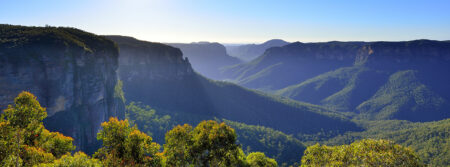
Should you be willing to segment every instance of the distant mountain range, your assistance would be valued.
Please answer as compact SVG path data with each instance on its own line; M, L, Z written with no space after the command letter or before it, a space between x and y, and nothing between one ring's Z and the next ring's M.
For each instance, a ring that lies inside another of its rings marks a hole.
M168 45L181 49L184 57L187 57L192 64L193 69L206 77L217 80L223 79L219 70L224 67L233 65L241 63L241 60L235 57L229 56L225 48L222 44L217 43L203 42L199 42L197 43L166 43Z
M294 43L281 47L274 47L269 49L261 56L250 62L230 67L223 71L226 77L245 87L262 90L298 100L320 105L337 111L358 113L360 118L369 119L401 119L415 121L425 121L438 120L450 117L449 111L450 89L450 77L446 75L450 70L450 43L442 41L418 40L403 42L337 42L315 43Z
M355 43L334 42L322 43L303 43L297 42L281 47L273 47L268 49L260 56L252 61L245 63L225 68L222 72L224 77L230 79L243 86L254 89L267 90L277 90L300 82L318 75L340 67L351 66L354 61L354 56L357 51L364 43L355 42Z
M266 49L273 47L277 47L282 46L289 44L289 43L280 39L273 39L260 44L255 44L235 45L230 45L226 46L227 51L231 56L236 57L242 60L246 61L250 61L264 53Z

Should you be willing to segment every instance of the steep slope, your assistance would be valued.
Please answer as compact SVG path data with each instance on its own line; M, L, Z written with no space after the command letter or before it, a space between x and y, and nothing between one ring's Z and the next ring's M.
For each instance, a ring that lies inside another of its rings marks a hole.
M96 139L96 135L100 128L100 124L112 116L122 118L124 117L124 105L122 100L114 95L114 89L117 82L118 50L112 41L83 31L71 28L39 27L29 27L6 25L0 25L0 108L3 109L13 102L13 98L21 91L29 91L37 96L41 105L47 108L48 116L44 123L47 128L53 131L58 131L74 138L77 148L91 153L99 143Z
M292 85L283 89L277 91L276 94L299 100L321 105L340 111L350 111L362 114L357 118L372 119L403 119L413 121L427 121L444 119L450 117L450 113L448 109L450 105L449 98L450 91L448 87L450 78L445 73L450 70L450 45L445 42L422 40L402 42L377 42L368 44L360 48L355 58L355 62L353 66L341 68L333 71L322 74L301 83Z
M197 43L168 43L168 45L181 49L183 56L188 58L194 70L207 77L213 79L218 80L223 79L220 73L220 68L237 64L241 62L238 58L232 57L228 55L224 46L218 43L201 42Z
M288 133L311 133L323 130L336 131L359 130L354 125L342 116L318 106L293 101L286 99L279 99L240 87L233 84L222 82L215 82L207 79L193 72L188 61L182 58L181 52L179 49L156 43L139 41L129 37L117 37L111 39L117 42L120 48L120 65L119 69L121 78L124 84L123 88L127 100L134 101L140 101L153 107L159 111L169 111L168 113L172 115L182 115L186 117L195 117L210 118L217 117L249 124L267 126ZM158 67L174 70L158 70ZM121 60L136 60L140 61L122 61Z
M439 120L450 117L450 113L449 111L450 105L447 100L441 97L419 81L416 76L416 72L409 70L405 71L400 71L395 73L390 76L388 81L368 100L360 104L356 109L361 113L359 117L367 119L398 119L414 121L428 121Z
M363 67L344 67L333 71L322 74L303 82L299 84L293 85L277 91L274 93L276 94L297 100L325 106L340 111L352 111L364 101L370 98L382 85L386 81L388 74Z
M230 67L223 70L224 76L245 87L269 91L281 89L291 85L296 84L318 75L341 67L350 66L353 64L358 50L363 43L357 42L338 42L316 43L303 43L297 42L281 47L274 47L266 50L264 54L251 62Z
M227 51L231 56L240 58L241 59L245 61L250 61L261 55L265 52L266 49L273 47L278 47L283 46L289 44L289 43L280 39L273 39L260 44L252 44L233 46L227 46Z

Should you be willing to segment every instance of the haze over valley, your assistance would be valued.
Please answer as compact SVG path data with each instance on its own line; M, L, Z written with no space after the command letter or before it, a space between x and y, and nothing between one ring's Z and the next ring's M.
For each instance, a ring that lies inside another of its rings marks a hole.
M387 1L355 3L289 1L277 3L262 1L258 3L231 1L166 2L160 1L102 1L84 2L69 1L65 4L51 0L40 3L0 2L0 166L7 166L297 166L450 166L450 27L447 20L450 13L442 7L450 3L440 1L430 2L412 1L407 4ZM18 9L29 9L19 15Z

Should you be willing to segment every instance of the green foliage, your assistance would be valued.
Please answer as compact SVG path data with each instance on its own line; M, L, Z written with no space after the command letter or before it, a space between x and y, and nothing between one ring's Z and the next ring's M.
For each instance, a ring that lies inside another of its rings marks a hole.
M263 152L269 157L274 157L278 163L282 166L294 165L298 160L298 156L301 156L306 148L301 142L292 136L284 134L284 133L273 129L261 126L249 125L244 124L227 120L223 121L236 130L237 135L238 143L242 145L246 153L255 152L253 151Z
M171 130L172 127L179 122L186 122L194 124L197 121L192 121L199 118L197 117L191 118L192 115L176 115L172 117L168 115L163 116L153 109L140 103L131 102L126 108L129 121L138 126L140 130L153 137L154 141L158 143L175 144L174 146L165 146L165 148L173 148L172 152L177 152L171 155L166 155L167 162L172 163L173 166L180 166L180 162L185 165L188 161L186 156L188 148L180 141L185 141L190 143L187 136L191 130L186 130L188 125L181 126L184 128L177 126ZM246 153L257 151L265 152L270 157L274 157L279 162L283 164L290 165L295 164L298 160L298 155L302 155L306 147L298 140L279 131L260 126L253 126L227 120L224 120L225 123L235 129L237 136L238 143L242 145ZM176 142L172 141L168 142L164 142L164 134L166 139L171 139L173 140L178 138L184 133L185 139ZM162 134L162 140L158 139ZM181 157L176 157L177 154ZM179 137L172 137L178 135Z
M117 46L111 41L103 37L99 36L79 30L74 28L58 27L29 27L10 25L0 24L0 49L10 49L15 51L13 52L22 53L18 50L25 48L30 47L30 44L36 43L43 44L58 46L60 47L65 46L73 46L84 49L86 52L90 52L111 51L114 53L117 53Z
M237 137L233 129L224 123L218 123L214 121L203 121L197 125L192 132L193 140L194 141L192 151L193 149L194 164L208 165L209 164L213 165L213 164L229 166L233 164L233 160L238 160L238 146L236 143L236 139Z
M224 123L218 123L215 121L201 121L194 129L189 125L177 126L166 134L166 143L164 146L164 154L167 158L167 165L172 166L187 166L191 165L198 166L234 166L243 163L243 153L236 143L236 135L233 129Z
M166 160L167 158L166 162L168 166L185 166L188 164L192 164L194 158L191 154L191 150L190 150L194 142L193 139L192 133L191 133L193 129L191 125L186 124L182 126L179 125L175 127L171 130L166 133L164 148L164 153Z
M47 152L41 148L37 147L29 146L24 146L24 150L21 153L21 158L23 159L24 163L23 165L26 166L32 166L41 163L47 163L51 162L56 159L55 158L51 153Z
M58 158L67 153L72 151L76 148L75 147L72 143L73 139L70 137L65 136L62 134L58 132L49 132L48 130L44 130L42 133L42 137L45 141L46 142L42 143L42 148L49 151L50 152L57 158Z
M385 85L382 86L373 96L373 97L362 103L356 108L356 109L362 113L357 117L364 119L377 120L393 119L398 119L414 121L428 121L439 120L447 117L445 113L450 106L448 102L426 85L422 83L417 76L417 71L406 70L404 71L399 71L391 75Z
M151 137L138 130L136 126L131 127L127 120L120 121L116 118L110 118L109 122L102 123L102 129L98 134L98 139L103 142L103 146L93 155L101 160L93 159L82 153L77 153L71 157L70 152L76 148L72 144L73 139L56 132L49 132L42 124L41 120L45 118L46 114L33 95L27 92L22 92L16 99L14 105L10 105L2 115L0 123L0 156L2 165L14 165L18 163L27 166L37 165L42 166L157 166L165 165L174 166L278 166L277 162L273 159L266 157L264 153L251 153L246 157L237 141L237 136L235 130L223 122L219 123L215 121L202 121L194 128L189 125L177 126L165 134L166 142L163 153L159 153L160 146L152 141ZM303 165L331 163L331 164L408 165L421 165L417 157L410 149L406 149L389 141L383 141L364 140L348 146L340 146L332 147L316 145L307 149L302 160ZM238 129L241 135L242 140L251 143L253 139L255 144L247 144L249 152L252 146L264 148L272 148L277 153L277 157L284 155L283 151L293 153L296 149L292 147L303 148L301 143L289 136L277 131L259 126L250 126L225 120ZM440 133L448 131L449 121L444 121L437 124L432 124L415 136L411 136L416 130L397 128L400 132L398 138L406 143L411 143L415 141L421 141L421 136L441 136L448 140L448 133ZM148 106L144 109L133 103L127 107L133 117L144 124L146 118L157 118L155 112ZM325 151L323 159L332 161L317 161L311 160L311 155L317 156ZM435 159L429 164L445 164L445 154L441 155L442 161ZM432 143L441 142L448 147L447 140L437 141L431 137ZM404 127L413 128L420 126L403 123ZM33 120L27 119L19 120L25 115L36 118ZM376 122L372 124L361 124L366 127L376 126ZM425 153L433 153L437 150L426 150ZM339 154L350 150L350 153ZM423 144L430 140L423 140ZM422 147L414 149L424 150ZM366 132L352 132L356 133L368 133ZM165 121L170 123L170 118ZM337 150L337 154L331 153ZM283 143L289 144L285 147ZM387 135L397 135L388 133Z
M16 139L16 135L14 129L10 126L8 122L3 119L0 119L0 162L5 165L5 164L9 164L9 162L13 161L18 158L15 153L17 153L19 148L17 146L14 141L18 141ZM21 158L20 161L22 161Z
M42 125L42 121L47 115L44 108L42 108L34 95L28 92L21 92L14 100L14 105L9 105L7 109L4 112L4 116L8 121L11 126L22 129L27 128L37 128L37 126Z
M388 74L361 66L355 66L353 67L344 67L314 77L298 84L293 85L277 91L276 94L291 98L297 100L307 102L324 106L328 108L342 112L352 111L363 102L371 97L385 81Z
M47 115L44 108L42 108L34 95L28 92L21 92L15 99L13 105L9 105L7 109L5 109L1 116L0 123L0 161L4 166L17 165L32 166L41 163L50 163L55 159L74 150L75 148L72 143L73 139L65 136L57 132L49 132L43 125L42 121Z
M165 133L173 127L175 122L170 115L160 115L156 113L156 111L149 106L141 103L130 102L126 107L126 113L128 118L132 123L137 125L140 130L153 137L154 141L163 142Z
M120 80L118 80L114 88L114 97L116 98L120 98L118 99L122 100L123 103L125 103L125 98L124 93L122 87L123 89L123 82Z
M353 143L350 145L334 146L332 147L324 145L322 146L318 144L308 147L305 151L305 153L301 160L302 166L423 166L423 165L415 153L410 149L386 140L375 140L368 139Z
M438 120L449 117L445 110L450 107L450 103L443 97L447 94L436 91L439 86L435 85L444 85L445 82L437 84L435 79L429 80L416 70L401 70L393 72L386 70L381 70L373 69L362 66L355 66L351 67L346 67L322 74L298 84L287 87L276 92L276 94L282 95L297 100L309 102L315 104L321 105L329 109L346 112L358 119L377 120L394 119L398 119L414 121L429 121Z
M102 123L102 130L97 134L97 139L103 141L103 145L94 155L94 157L101 159L105 166L117 166L140 165L160 165L161 158L158 152L160 147L159 144L153 142L151 137L141 132L135 127L130 127L128 121L129 120L122 120L120 121L116 118L111 117L108 122Z
M100 167L103 165L102 164L99 160L91 158L87 155L82 152L76 152L73 156L69 154L64 155L59 159L56 160L51 163L43 163L36 166L38 167Z
M449 166L450 164L450 139L450 119L446 119L446 120L422 123L415 123L407 121L394 120L378 121L359 121L367 130L360 132L349 132L327 140L322 143L333 145L351 143L352 141L359 140L366 138L383 139L387 139L404 146L413 149L422 160L426 164L433 166Z
M260 152L253 152L248 155L246 159L247 163L252 167L277 167L278 165L275 159L270 158L266 157L264 153Z

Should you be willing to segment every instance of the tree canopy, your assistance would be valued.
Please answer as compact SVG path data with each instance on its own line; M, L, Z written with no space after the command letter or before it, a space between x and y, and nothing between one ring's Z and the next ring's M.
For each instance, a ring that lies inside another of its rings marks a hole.
M4 166L30 166L42 163L52 162L53 160L69 153L75 149L75 147L72 143L73 139L56 132L51 132L46 129L43 124L42 121L47 115L44 108L41 106L34 95L28 92L21 92L15 99L13 104L8 106L1 115L0 124L0 163Z
M240 147L236 142L236 135L233 129L224 123L220 123L211 120L209 121L203 121L193 128L189 125L178 126L166 133L166 143L164 146L164 154L167 158L167 163L171 166L184 166L188 165L201 166L234 166L238 164L243 164L244 162L245 155Z
M161 160L160 154L158 154L159 148L160 150L160 145L154 142L152 142L152 138L144 133L138 130L136 126L130 127L128 120L119 120L116 118L111 117L108 122L102 123L102 130L97 134L97 139L103 141L103 145L93 156L102 160L105 166L113 166L144 165L149 165L156 166L160 165Z
M306 149L301 161L302 166L423 166L423 165L417 155L410 149L386 140L379 140L365 139L348 145L334 146L329 146L317 144L309 147Z

